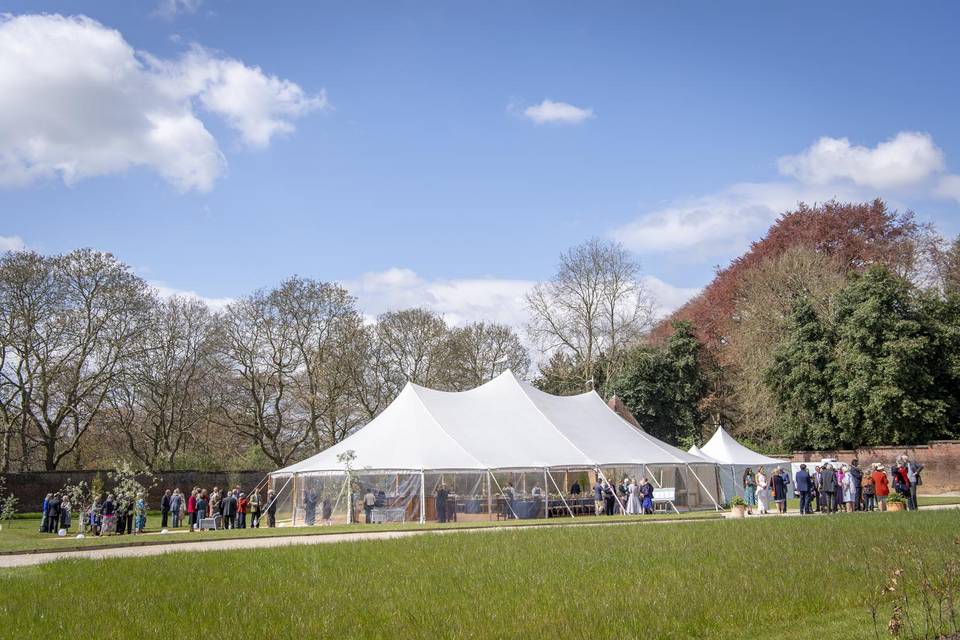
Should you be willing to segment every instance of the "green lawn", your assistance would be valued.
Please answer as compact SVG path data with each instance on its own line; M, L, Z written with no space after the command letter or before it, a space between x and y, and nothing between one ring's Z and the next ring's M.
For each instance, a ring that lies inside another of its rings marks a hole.
M541 525L558 525L623 522L641 523L655 520L696 519L716 519L723 517L713 510L676 514L658 514L654 516L626 516L540 519L451 523L443 524L435 523L401 523L385 525L337 525L326 527L264 528L254 529L207 531L190 533L185 527L164 535L155 535L158 529L149 525L159 522L159 514L148 517L147 535L134 535L76 538L71 535L65 538L39 533L39 518L19 518L4 524L0 536L0 554L22 552L42 552L104 546L129 546L223 539L298 535L323 535L354 532L421 530L501 527L517 527Z
M741 638L841 637L848 640L875 638L867 604L893 568L906 568L899 585L912 584L913 563L920 557L933 569L959 556L960 511L945 511L806 518L758 518L741 521L706 521L675 525L554 528L473 533L259 550L169 554L157 557L100 561L76 560L0 572L0 618L17 624L0 626L0 638L61 638L121 635L140 638L217 637L224 633L266 638ZM903 549L910 549L910 562L903 560Z
M57 551L100 546L125 546L197 541L201 540L294 535L325 535L334 533L395 530L416 530L446 528L481 528L493 526L518 526L570 524L580 524L621 521L648 522L652 517L641 518L621 516L597 518L588 517L575 519L561 518L546 520L535 520L453 523L442 525L433 522L422 525L414 523L383 525L343 525L328 527L267 528L232 531L208 531L192 534L183 528L167 535L88 537L79 541L71 535L64 539L48 534L38 533L39 514L21 514L14 520L4 524L0 536L0 553ZM710 519L718 517L715 511L701 511L692 513L670 514L657 514L654 519ZM942 496L920 497L920 505L960 504L960 497ZM155 534L158 530L160 514L151 512L148 516L147 534ZM799 506L795 499L789 505L789 510L795 512Z

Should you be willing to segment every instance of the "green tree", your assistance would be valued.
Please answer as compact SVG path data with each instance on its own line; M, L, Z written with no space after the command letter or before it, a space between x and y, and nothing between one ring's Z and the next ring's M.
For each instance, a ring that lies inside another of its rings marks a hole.
M862 274L854 274L848 286L838 295L834 321L837 337L832 375L833 414L837 422L840 441L845 446L926 442L947 432L948 403L937 387L937 374L934 369L942 358L937 352L937 339L930 321L919 313L908 281L879 266L874 266Z
M768 434L785 447L792 449L806 448L829 449L839 445L836 423L832 414L831 373L833 354L832 336L808 298L802 297L795 300L788 320L786 336L774 351L772 364L764 374L764 381L775 401L777 416L772 426L774 433Z
M640 346L630 350L621 374L607 384L607 391L617 394L631 411L643 428L656 437L678 444L686 444L700 435L703 419L700 403L707 391L707 380L700 366L700 344L695 336L692 324L688 322L674 322L674 332L663 347Z

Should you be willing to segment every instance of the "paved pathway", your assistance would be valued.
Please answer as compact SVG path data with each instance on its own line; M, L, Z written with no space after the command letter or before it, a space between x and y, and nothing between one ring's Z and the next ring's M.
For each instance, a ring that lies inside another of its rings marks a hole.
M197 552L223 550L271 548L295 545L307 545L326 544L353 541L394 539L431 534L470 533L523 530L560 527L609 526L644 524L674 524L716 521L699 519L658 520L645 523L638 521L595 522L564 525L536 525L517 527L488 527L472 529L443 529L398 531L364 532L280 536L242 539L212 540L205 541L103 549L95 548L57 552L9 555L0 556L0 568L32 566L64 559L98 559L153 556L175 552ZM960 509L960 504L922 506L921 510ZM787 513L786 517L802 515L794 511ZM782 513L762 517L785 517ZM750 516L751 520L761 516Z

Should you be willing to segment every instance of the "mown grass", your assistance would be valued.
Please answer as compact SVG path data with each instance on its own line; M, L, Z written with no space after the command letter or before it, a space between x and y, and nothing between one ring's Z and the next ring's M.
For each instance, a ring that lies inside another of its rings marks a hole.
M101 561L75 560L0 572L0 619L15 623L0 625L0 638L96 637L118 634L136 638L218 637L223 634L270 638L738 638L842 637L846 640L875 637L866 602L897 562L903 545L934 565L958 554L959 510L931 512L693 522L681 525L516 529L261 550L169 554L156 557Z
M324 527L288 527L208 531L190 533L185 527L163 535L155 535L159 528L149 526L159 522L159 516L149 517L145 535L133 535L75 538L76 529L65 538L38 532L39 519L19 518L4 524L0 534L0 554L11 553L60 551L109 546L136 546L141 545L196 542L200 541L282 536L325 535L340 533L360 533L376 531L397 531L557 525L627 522L637 523L663 520L716 519L721 517L716 511L700 511L689 513L658 514L654 516L627 516L537 519L523 520L459 522L442 524L434 522L424 523L397 523L378 525L353 524Z

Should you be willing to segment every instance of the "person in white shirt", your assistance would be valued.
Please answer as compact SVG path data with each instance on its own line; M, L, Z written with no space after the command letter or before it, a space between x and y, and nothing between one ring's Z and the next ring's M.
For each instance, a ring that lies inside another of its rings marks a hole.
M760 515L768 513L767 508L769 496L768 493L768 480L763 467L760 467L757 472L755 479L756 491L756 497Z

